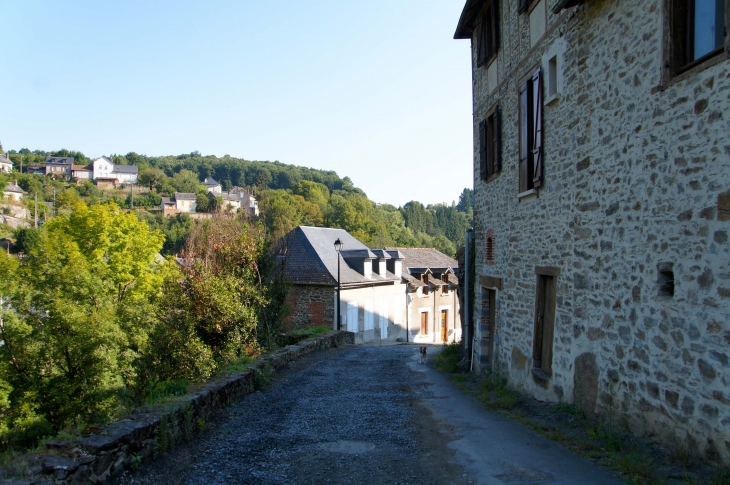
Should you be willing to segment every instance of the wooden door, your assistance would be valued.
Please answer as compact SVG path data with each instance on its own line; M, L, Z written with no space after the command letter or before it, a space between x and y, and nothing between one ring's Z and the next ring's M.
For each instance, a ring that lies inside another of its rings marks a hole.
M448 318L447 320L448 311L446 310L442 310L441 313L441 338L442 342L446 342L447 340L447 324Z
M425 335L428 333L427 330L427 317L428 313L426 312L422 312L421 315L421 335Z

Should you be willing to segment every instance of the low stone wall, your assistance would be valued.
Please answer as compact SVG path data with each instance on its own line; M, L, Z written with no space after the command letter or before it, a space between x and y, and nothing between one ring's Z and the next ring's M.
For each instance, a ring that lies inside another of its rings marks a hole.
M171 400L160 406L144 408L122 420L111 424L78 441L52 441L47 443L48 453L33 455L31 459L31 473L37 475L36 480L6 482L29 485L49 482L72 484L103 484L120 475L123 471L172 447L178 442L190 439L199 426L211 417L215 411L241 399L255 391L257 378L267 367L273 370L314 351L353 342L353 334L346 332L334 333L288 346L278 352L261 357L253 368L203 385L186 395Z

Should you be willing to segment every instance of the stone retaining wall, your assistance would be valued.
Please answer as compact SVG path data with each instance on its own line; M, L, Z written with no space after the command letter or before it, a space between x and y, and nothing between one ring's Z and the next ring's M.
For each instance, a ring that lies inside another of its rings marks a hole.
M257 389L257 377L266 372L267 367L273 371L279 367L317 350L329 348L344 343L354 343L353 335L346 332L334 332L328 335L291 345L273 354L262 356L253 368L203 385L186 395L169 401L160 406L144 408L141 412L135 412L124 419L113 423L78 441L52 441L47 443L48 453L30 456L31 472L37 479L6 482L0 480L0 485L7 483L29 485L49 482L71 484L103 484L116 477L135 463L152 458L158 453L164 452L180 441L190 439L200 423L207 421L217 410L243 398Z

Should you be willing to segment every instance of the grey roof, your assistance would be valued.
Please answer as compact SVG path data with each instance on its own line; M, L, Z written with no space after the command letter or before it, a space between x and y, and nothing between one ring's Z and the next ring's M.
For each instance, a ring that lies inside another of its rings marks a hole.
M423 287L427 286L426 284L420 281L420 279L414 277L404 272L402 274L402 280L410 286L410 287L415 289L419 287Z
M392 259L392 256L386 250L382 249L373 249L372 252L378 259Z
M61 164L72 165L74 161L74 157L65 157L51 156L47 156L45 160L46 165L50 163L55 164Z
M9 192L25 194L26 192L16 184L13 182L11 182L6 185L5 192Z
M239 202L240 202L241 199L238 196L229 194L222 194L218 196L220 197L224 200ZM210 194L211 196L213 195L211 194Z
M458 268L458 263L455 259L451 258L437 250L433 248L385 248L389 250L396 250L400 252L404 258L403 265L407 268Z
M193 193L181 193L175 192L174 197L177 200L195 200L197 196Z
M206 177L203 183L205 185L221 185L211 177L208 177L207 179Z
M373 259L377 259L376 255L372 252L366 247L361 249L348 249L342 248L340 252L344 259L354 258Z
M393 259L398 259L403 260L404 256L400 251L396 249L397 250L385 250L390 256Z
M130 173L134 174L138 173L138 167L135 165L114 165L113 167L113 171L119 173Z
M9 155L7 153L5 154L0 154L0 163L11 163L12 165L12 160L9 159Z
M342 285L351 285L395 282L399 280L391 273L386 273L386 277L380 277L375 270L371 278L367 278L349 266L346 260L338 255L334 247L335 240L340 239L343 244L342 252L349 258L358 255L362 257L375 257L373 253L362 243L356 239L346 231L341 229L304 226L299 226L289 233L282 239L279 254L286 256L285 272L293 284L311 284L333 286L337 285L338 258L340 262L340 276Z
M168 197L162 197L161 200L164 205L172 205L176 203L170 198Z

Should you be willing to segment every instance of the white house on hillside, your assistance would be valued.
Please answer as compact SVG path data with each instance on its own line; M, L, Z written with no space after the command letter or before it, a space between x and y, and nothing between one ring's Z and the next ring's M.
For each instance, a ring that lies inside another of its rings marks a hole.
M9 159L9 155L7 154L0 154L0 171L11 173L13 169L13 164L11 160Z
M172 198L163 197L161 203L161 209L164 214L174 214L180 212L196 212L197 207L196 194L192 193L182 193L176 192Z
M93 163L93 177L95 181L100 178L105 179L116 179L120 183L124 184L128 183L137 184L138 167L135 165L115 165L112 160L105 156L96 159Z

